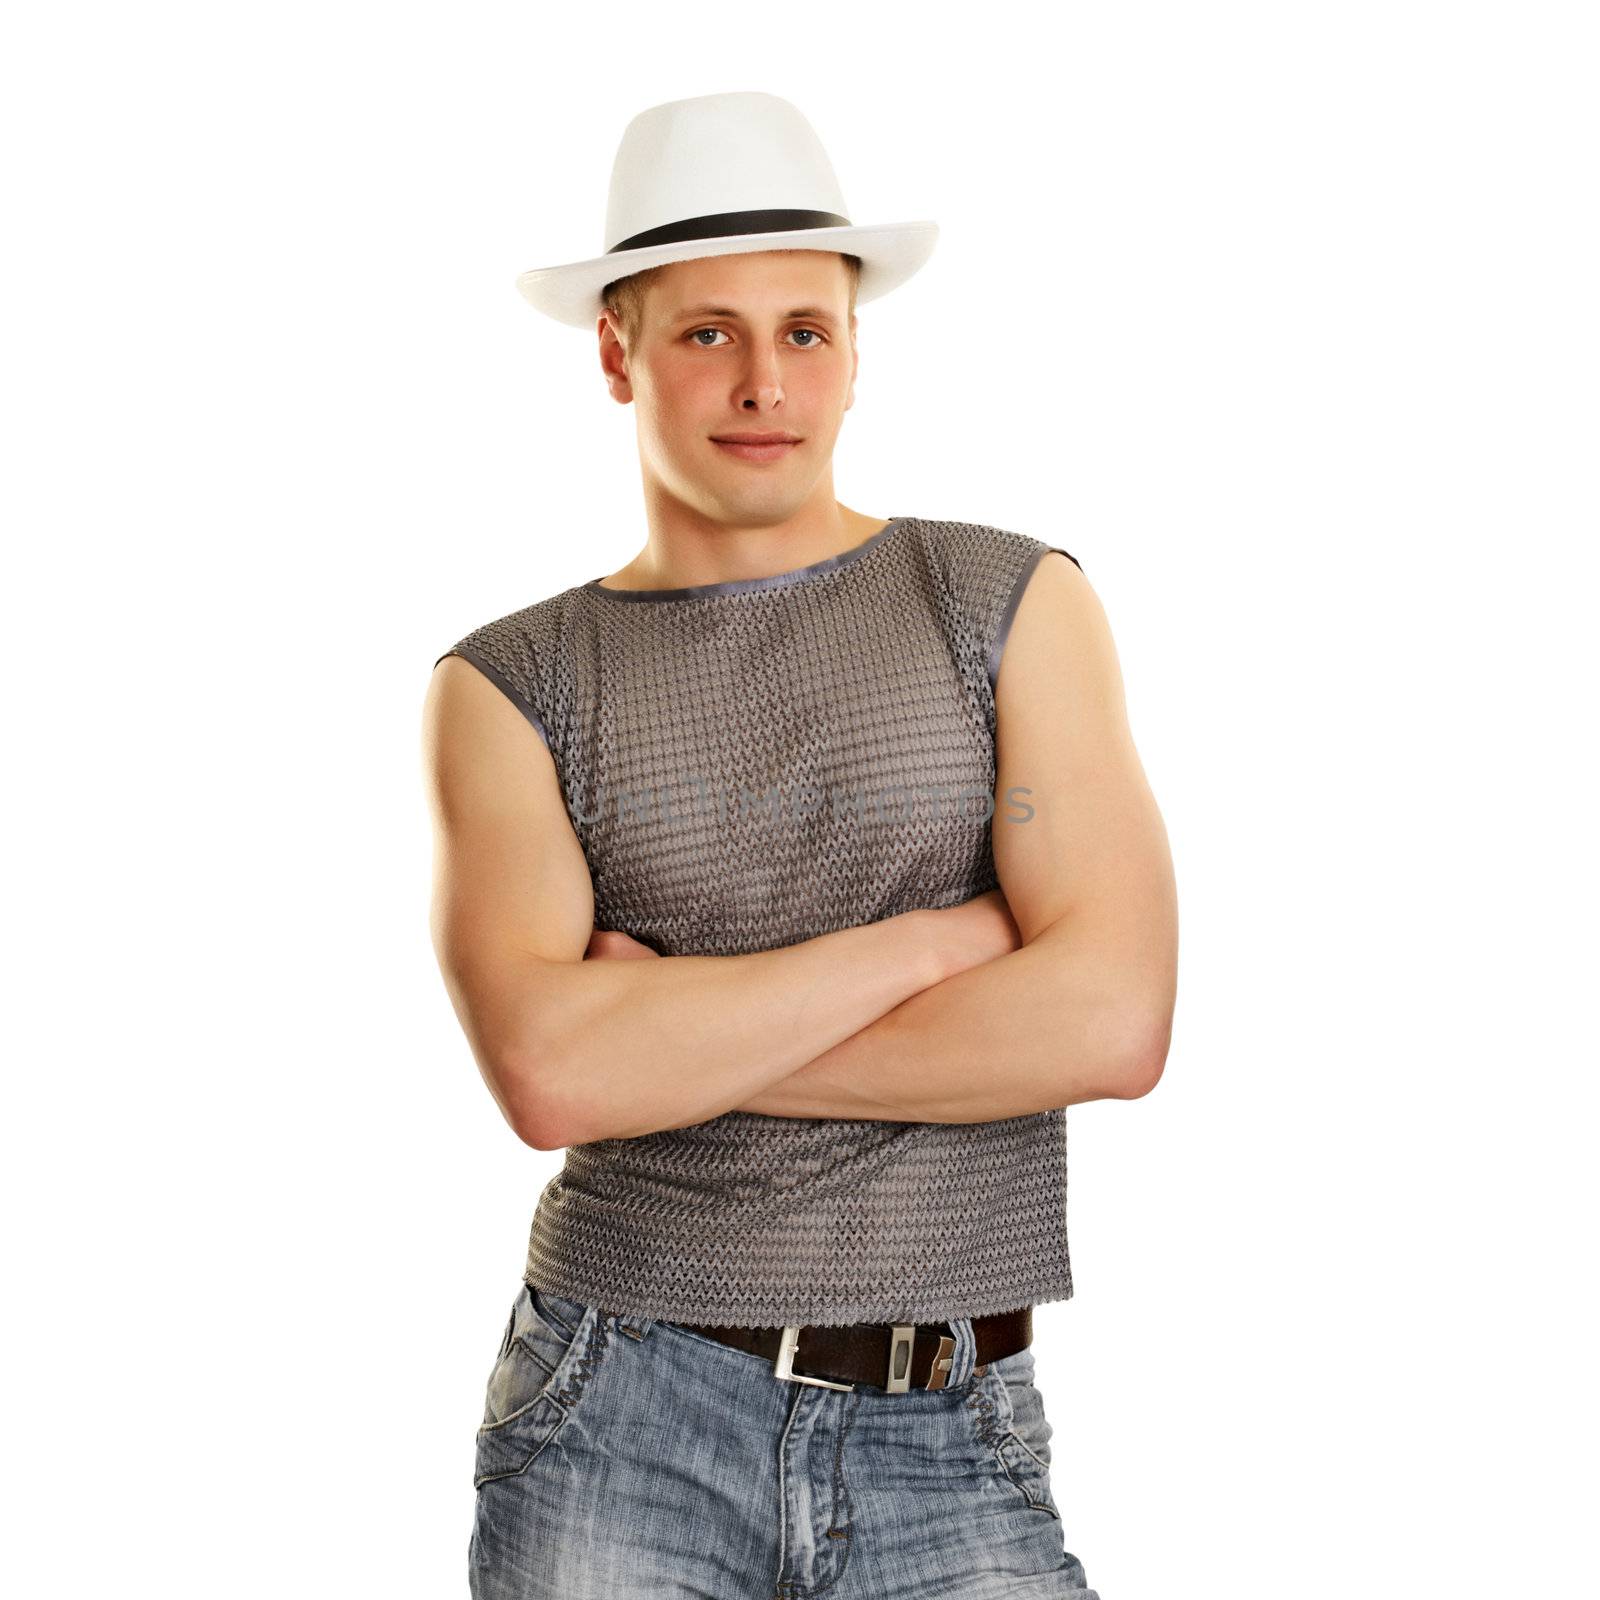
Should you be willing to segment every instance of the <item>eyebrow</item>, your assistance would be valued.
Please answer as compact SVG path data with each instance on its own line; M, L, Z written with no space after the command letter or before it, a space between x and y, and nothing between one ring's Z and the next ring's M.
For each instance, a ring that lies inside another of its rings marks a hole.
M676 322L692 317L722 317L742 320L742 314L736 309L708 304L682 307L673 314L671 320ZM784 314L785 319L800 318L836 322L835 315L824 307L806 306L792 309Z

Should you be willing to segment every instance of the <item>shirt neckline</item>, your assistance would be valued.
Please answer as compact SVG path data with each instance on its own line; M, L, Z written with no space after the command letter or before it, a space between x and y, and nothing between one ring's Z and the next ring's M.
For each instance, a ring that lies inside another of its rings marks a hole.
M884 542L901 526L913 519L903 516L893 518L867 540L839 554L797 569L769 576L674 588L651 590L605 588L597 578L582 585L583 589L608 599L623 602L664 602L739 594L785 586L833 571L853 563Z

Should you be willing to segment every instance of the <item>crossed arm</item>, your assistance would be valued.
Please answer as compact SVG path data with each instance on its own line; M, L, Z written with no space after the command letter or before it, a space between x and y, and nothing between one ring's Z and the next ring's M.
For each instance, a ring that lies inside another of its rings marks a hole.
M593 890L549 754L514 707L467 663L449 657L436 666L425 709L425 756L436 839L432 932L446 986L485 1080L514 1131L538 1149L689 1125L734 1109L779 1116L962 1122L1007 1117L1097 1098L1134 1098L1155 1085L1165 1061L1176 988L1176 899L1166 835L1127 727L1120 674L1104 613L1086 579L1064 556L1042 558L1013 620L997 685L997 792L1021 796L1024 820L999 806L991 828L1000 891L947 911L916 911L771 951L731 957L658 957L619 934L593 932Z

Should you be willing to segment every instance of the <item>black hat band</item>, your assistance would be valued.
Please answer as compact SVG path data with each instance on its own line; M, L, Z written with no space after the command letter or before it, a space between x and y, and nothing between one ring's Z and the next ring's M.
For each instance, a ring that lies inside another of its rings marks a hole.
M851 226L848 218L830 212L798 209L768 209L711 214L682 220L635 234L610 247L606 253L721 236Z

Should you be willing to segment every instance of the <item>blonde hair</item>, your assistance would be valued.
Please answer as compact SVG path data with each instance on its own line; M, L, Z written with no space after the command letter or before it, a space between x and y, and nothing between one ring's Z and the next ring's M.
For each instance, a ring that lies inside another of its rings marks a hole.
M602 302L618 321L625 345L633 345L641 328L645 290L664 272L664 267L656 266L610 282L602 290ZM862 264L860 256L841 253L847 270L849 314L854 316Z

